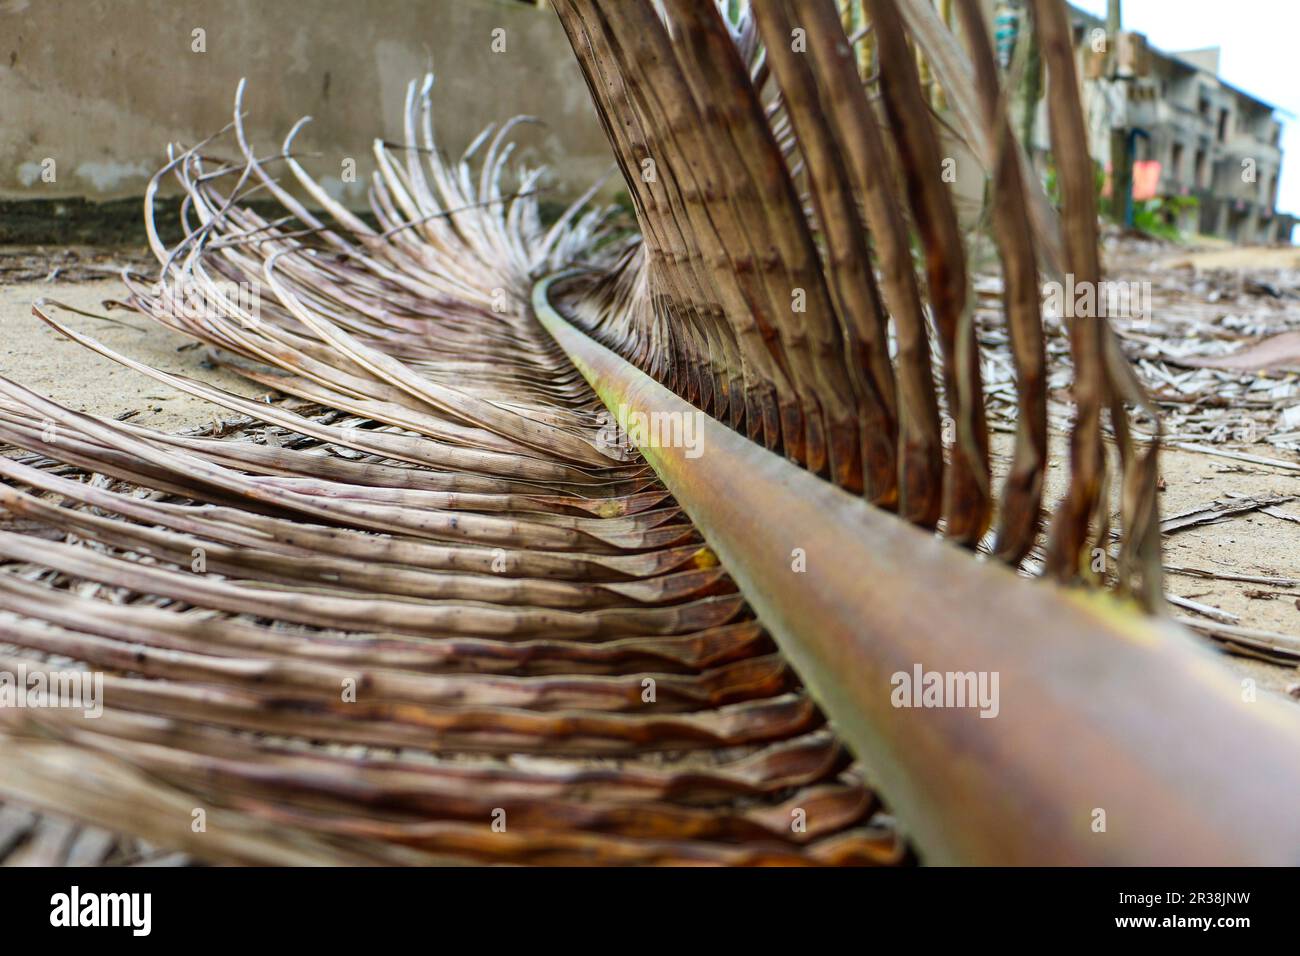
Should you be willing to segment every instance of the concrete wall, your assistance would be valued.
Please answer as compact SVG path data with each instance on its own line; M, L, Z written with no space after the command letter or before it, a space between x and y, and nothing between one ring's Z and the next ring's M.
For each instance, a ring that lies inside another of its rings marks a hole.
M315 120L300 134L294 148L322 154L303 163L353 206L363 206L374 137L403 140L401 110L406 84L431 66L437 77L433 93L436 125L445 148L457 154L484 125L521 113L537 116L548 125L520 131L523 159L550 162L556 173L555 200L579 192L613 162L582 77L554 12L504 0L0 0L0 200L86 198L97 201L141 195L149 176L164 162L167 141L195 142L229 123L236 82L246 76L250 134L259 153L273 152L296 119L309 113ZM356 159L356 183L342 182L343 159ZM505 52L491 51L495 29L504 29ZM194 52L194 30L205 30L206 52ZM54 183L41 178L53 159Z

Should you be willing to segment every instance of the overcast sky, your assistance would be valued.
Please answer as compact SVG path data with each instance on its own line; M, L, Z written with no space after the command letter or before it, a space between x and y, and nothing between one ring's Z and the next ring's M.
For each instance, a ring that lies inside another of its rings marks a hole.
M1300 113L1300 0L1123 0L1123 28L1146 34L1151 44L1165 51L1187 50L1213 46L1221 46L1220 76L1229 83L1277 107L1284 126L1282 145L1284 153L1278 204L1283 211L1300 214L1300 122L1291 115ZM1071 0L1076 7L1100 16L1106 16L1107 0Z

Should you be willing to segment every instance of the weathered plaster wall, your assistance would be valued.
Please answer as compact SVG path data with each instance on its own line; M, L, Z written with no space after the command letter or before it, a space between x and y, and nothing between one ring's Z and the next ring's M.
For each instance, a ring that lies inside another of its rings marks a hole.
M148 178L164 161L167 141L195 142L229 123L237 80L247 76L246 108L251 135L260 154L275 150L292 124L306 113L315 119L299 136L295 149L320 153L303 163L353 206L363 206L374 137L403 140L401 116L406 84L431 66L437 77L433 95L437 128L448 150L458 153L486 123L523 113L545 122L519 132L523 159L551 162L556 172L555 199L579 191L609 168L612 159L569 45L553 12L500 0L130 0L0 0L0 200L86 198L97 201L141 195ZM356 159L356 183L341 181L345 158ZM492 52L493 30L504 30L505 51ZM203 30L206 52L194 52L195 30ZM53 159L54 182L42 177Z

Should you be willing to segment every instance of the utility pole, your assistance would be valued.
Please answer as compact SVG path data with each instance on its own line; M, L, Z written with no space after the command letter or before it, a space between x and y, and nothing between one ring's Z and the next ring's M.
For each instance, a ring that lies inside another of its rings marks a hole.
M1110 138L1111 182L1111 212L1113 220L1125 226L1131 226L1133 221L1132 197L1132 159L1129 147L1129 131L1127 125L1127 77L1121 76L1119 47L1122 24L1121 0L1108 0L1107 35L1110 46L1107 58L1107 76L1109 83L1120 85L1125 92L1125 121L1112 127Z
M1037 31L1032 29L1022 29L1017 39L1017 45L1023 43L1025 47L1022 63L1022 76L1020 94L1021 100L1020 139L1028 156L1034 157L1034 135L1039 101L1042 95L1043 78L1042 65Z

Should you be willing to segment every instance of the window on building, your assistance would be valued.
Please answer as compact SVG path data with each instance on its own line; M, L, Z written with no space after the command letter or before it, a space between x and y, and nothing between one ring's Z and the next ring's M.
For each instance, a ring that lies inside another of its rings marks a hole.
M1218 138L1219 142L1225 142L1227 133L1229 114L1228 109L1224 108L1220 110L1218 126Z
M1169 173L1172 180L1176 182L1180 182L1182 178L1183 154L1183 144L1176 142L1171 146L1170 167Z
M1204 188L1208 185L1205 180L1205 174L1206 154L1204 149L1198 149L1195 155L1192 187L1197 189Z

